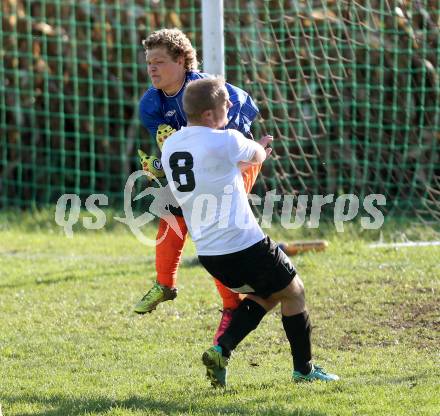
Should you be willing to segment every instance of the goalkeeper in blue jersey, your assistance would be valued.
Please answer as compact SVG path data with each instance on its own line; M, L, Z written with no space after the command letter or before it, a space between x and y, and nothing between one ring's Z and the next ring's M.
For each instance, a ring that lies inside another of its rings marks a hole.
M160 150L165 139L183 126L187 126L187 120L182 103L183 93L189 82L210 76L198 71L198 64L195 50L184 33L177 29L164 29L153 32L143 41L146 57L148 72L152 85L143 95L139 104L140 119L143 125L156 140ZM168 226L164 218L160 219L156 241L161 243L156 244L156 283L136 305L134 311L141 314L153 311L160 302L174 299L177 294L176 280L178 266L187 233L187 228L180 210L172 210L181 232L181 236ZM227 128L238 130L251 139L250 127L259 112L251 97L244 91L230 84L226 84L232 106L229 110ZM231 291L219 281L214 280L223 301L223 315L214 338L214 344L228 326L232 316L232 311L236 309L240 302L240 295ZM247 167L242 172L246 192L249 193L261 168L261 164ZM266 136L260 142L264 147L273 138Z

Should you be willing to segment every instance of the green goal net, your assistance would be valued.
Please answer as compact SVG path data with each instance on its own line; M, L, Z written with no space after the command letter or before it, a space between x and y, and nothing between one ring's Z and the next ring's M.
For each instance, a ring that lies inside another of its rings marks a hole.
M370 194L383 194L388 202L383 210L396 215L408 215L433 222L440 218L440 11L438 0L225 0L226 77L228 81L248 91L258 104L262 117L254 126L254 136L269 132L275 136L273 157L265 165L254 192L260 194L274 189L280 194L300 195L355 194L361 199ZM25 207L54 204L62 193L75 193L84 201L91 193L105 193L112 207L122 207L124 186L130 173L139 168L136 149L157 154L155 142L139 124L137 109L138 100L149 84L141 41L150 31L164 27L178 27L186 32L202 57L201 24L201 2L196 0L46 1L2 0L0 12L0 134L0 207Z

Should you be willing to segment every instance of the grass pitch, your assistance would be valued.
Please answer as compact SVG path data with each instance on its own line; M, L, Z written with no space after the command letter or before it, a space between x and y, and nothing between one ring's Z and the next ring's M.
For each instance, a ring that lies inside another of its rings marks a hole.
M229 366L229 386L225 391L212 389L205 378L200 356L209 346L220 316L220 301L213 284L201 267L184 262L179 275L179 295L175 301L162 304L154 313L140 317L131 308L153 282L154 248L143 247L121 224L98 232L77 230L73 239L65 238L49 213L30 215L0 215L0 403L4 415L272 415L276 416L373 415L440 415L439 363L440 325L439 283L440 279L440 247L393 249L370 249L368 243L379 238L378 233L361 233L354 225L341 235L328 226L325 231L304 230L292 233L279 229L268 231L277 240L324 237L331 241L327 252L302 255L292 258L305 283L309 309L312 318L315 361L341 376L341 381L333 384L291 384L291 358L278 310L267 315L261 325L238 347ZM384 229L385 237L395 239L398 233L412 239L428 239L439 236L433 230L394 224ZM186 258L194 255L193 244L186 244ZM149 231L152 238L156 232L153 226Z

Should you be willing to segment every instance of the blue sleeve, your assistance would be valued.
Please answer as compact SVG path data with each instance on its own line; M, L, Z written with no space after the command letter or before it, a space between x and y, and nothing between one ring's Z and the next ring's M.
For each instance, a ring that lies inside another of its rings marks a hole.
M156 137L157 129L160 124L166 124L166 123L161 110L161 104L159 96L155 90L149 89L145 93L140 100L139 105L139 114L140 120L142 124L150 133L155 140Z
M258 108L250 96L243 90L230 84L226 83L232 105L228 113L229 124L224 128L237 130L247 136L250 131L251 125L253 121L259 113Z

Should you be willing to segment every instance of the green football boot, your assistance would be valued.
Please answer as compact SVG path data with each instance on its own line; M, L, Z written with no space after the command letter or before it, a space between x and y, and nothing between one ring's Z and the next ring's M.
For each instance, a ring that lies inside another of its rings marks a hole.
M206 375L209 380L214 388L221 387L226 387L227 379L227 370L228 358L222 355L222 348L217 345L210 348L202 354L202 363L206 366L207 370Z
M317 365L312 365L312 369L310 373L306 375L303 374L298 371L293 371L292 378L294 382L300 382L323 381L327 382L336 381L340 379L337 375L328 373L321 367Z
M141 314L149 313L156 309L157 305L162 302L172 300L176 298L177 294L177 288L169 288L165 286L160 285L159 283L155 283L151 289L147 292L139 302L135 305L134 312Z

